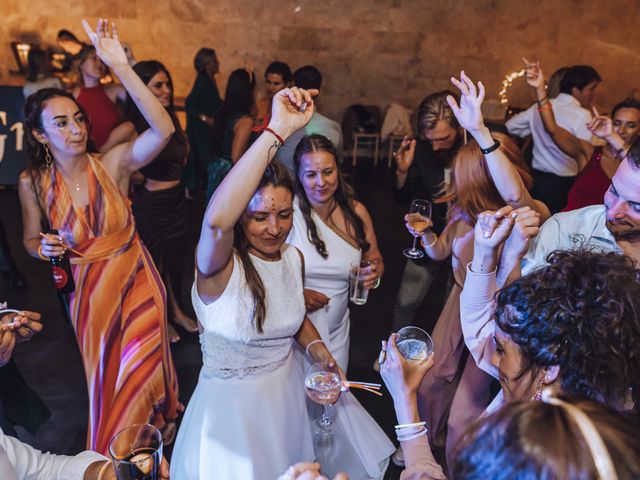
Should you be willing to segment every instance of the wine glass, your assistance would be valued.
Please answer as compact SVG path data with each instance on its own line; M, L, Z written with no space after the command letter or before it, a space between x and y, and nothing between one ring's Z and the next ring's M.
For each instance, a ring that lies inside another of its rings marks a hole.
M408 360L419 361L426 359L433 351L433 342L429 334L420 328L412 326L408 326L401 329L397 332L396 345L401 354Z
M332 434L335 429L335 420L328 415L327 406L335 404L339 398L342 386L340 374L337 365L330 366L327 362L319 362L310 366L307 372L305 383L305 390L310 399L316 403L322 405L323 412L321 416L313 422L319 434Z
M419 236L428 228L429 222L431 215L431 204L429 201L422 199L414 199L412 201L408 216L408 222L413 229L417 233L414 237L412 247L403 251L403 253L407 258L418 259L423 257L424 253L416 248L416 244Z
M109 445L109 449L118 480L158 480L160 467L162 460L162 453L163 445L161 433L157 428L149 424L136 424L125 428L114 436Z

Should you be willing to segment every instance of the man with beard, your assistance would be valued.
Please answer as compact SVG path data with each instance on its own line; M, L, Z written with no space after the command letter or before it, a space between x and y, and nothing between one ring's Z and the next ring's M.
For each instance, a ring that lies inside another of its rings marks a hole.
M439 193L450 180L451 163L459 147L463 142L463 132L446 100L447 95L452 95L457 101L458 96L450 91L435 92L423 99L418 108L418 130L420 138L411 140L405 139L395 155L397 166L393 191L394 200L399 204L406 205L413 199L425 199L432 203L433 232L440 234L446 225L447 203L433 203ZM450 261L433 261L427 255L418 260L407 259L394 308L392 332L413 323L415 312L422 302L432 284L443 268L450 268ZM378 365L375 361L374 368L378 371Z
M522 271L523 275L535 268L545 264L548 254L557 249L571 249L582 244L586 244L597 250L619 252L633 258L640 266L640 137L634 141L611 180L611 184L604 197L604 205L597 205L555 215L545 222L522 262Z

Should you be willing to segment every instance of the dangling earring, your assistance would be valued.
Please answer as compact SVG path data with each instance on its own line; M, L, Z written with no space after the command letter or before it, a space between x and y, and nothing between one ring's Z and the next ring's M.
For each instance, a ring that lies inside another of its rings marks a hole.
M44 144L45 154L45 160L46 168L48 169L52 166L53 162L53 159L48 148L46 144Z
M531 401L539 401L542 399L542 395L544 388L544 382L546 379L546 373L545 371L545 375L541 377L537 385L536 390L532 398L531 397Z

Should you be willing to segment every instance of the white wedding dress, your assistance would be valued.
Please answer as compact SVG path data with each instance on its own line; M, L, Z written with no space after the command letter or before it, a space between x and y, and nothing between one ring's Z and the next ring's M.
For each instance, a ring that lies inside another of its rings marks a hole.
M324 259L318 252L308 238L306 224L297 197L294 203L294 225L287 242L295 246L303 253L305 261L305 288L320 292L331 299L327 306L308 315L339 365L346 373L348 368L350 319L349 314L349 263L360 261L361 252L355 243L329 227L312 209L311 214L320 238L325 242L328 258ZM388 466L389 458L396 449L375 421L350 392L342 394L335 407L331 407L337 418L338 433L330 441L316 442L316 455L324 471L331 479L336 472L343 471L349 474L351 480L364 479L382 479ZM309 402L309 410L314 419L321 414L320 407ZM296 350L296 354L307 367L310 362Z
M205 330L200 336L204 363L197 386L189 403L178 434L171 462L171 478L178 480L274 480L294 463L313 460L315 456L306 403L303 363L292 354L293 336L301 326L305 313L301 277L301 261L299 253L294 247L283 245L281 260L270 262L251 256L252 261L265 287L267 311L262 333L258 333L252 321L253 302L240 261L235 255L233 271L227 287L219 299L208 305L201 300L194 285L192 289L192 300L199 321Z

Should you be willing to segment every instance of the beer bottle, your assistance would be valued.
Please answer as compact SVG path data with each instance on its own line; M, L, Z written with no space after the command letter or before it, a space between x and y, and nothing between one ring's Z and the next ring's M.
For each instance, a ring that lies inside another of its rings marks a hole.
M52 267L52 272L55 285L59 293L64 294L69 294L75 291L75 282L72 273L69 259L66 253L57 257L51 257L50 260ZM50 230L50 234L58 235L58 230Z

